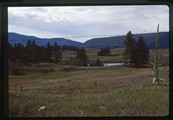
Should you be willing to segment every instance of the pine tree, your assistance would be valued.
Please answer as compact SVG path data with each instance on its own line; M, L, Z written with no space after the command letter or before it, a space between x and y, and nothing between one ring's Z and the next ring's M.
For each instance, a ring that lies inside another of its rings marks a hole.
M88 57L84 48L80 48L82 49L78 49L76 53L76 57L79 61L80 63L78 64L86 66L87 64Z
M125 47L124 55L124 59L129 60L130 64L130 67L132 65L131 62L132 55L131 57L132 53L132 52L135 46L135 39L133 37L133 33L132 35L131 31L129 31L126 36L126 40L124 41Z
M35 40L33 40L31 44L31 59L32 63L35 63L37 58L37 46Z
M18 74L22 74L21 68L24 56L23 57L24 53L24 47L20 42L16 44L14 44L14 48L12 54L14 55L14 59L12 60L14 60L12 64L12 74L17 75Z
M48 41L46 49L46 56L45 54L46 58L46 61L50 63L51 62L52 54L52 47Z
M39 54L41 55L40 58L40 62L48 62L47 59L47 55L46 57L47 53L47 50L45 46L39 46Z
M98 57L96 61L96 66L100 66L101 64L100 59Z
M53 46L53 58L55 63L59 63L60 62L62 57L62 52L61 54L60 48L56 42L55 42Z
M23 61L29 65L30 67L31 65L32 60L31 59L32 55L32 51L31 40L28 40L24 51L24 56L22 57L24 57Z
M133 65L135 67L144 67L146 64L147 66L147 64L149 60L149 49L147 47L145 42L144 41L143 37L141 36L138 40L138 42L133 45L135 46L131 49L131 53L130 60L132 61L130 61Z
M137 48L137 44L136 42L132 48L131 47L130 56L130 62L131 66L130 64L131 68L133 65L133 67L137 67L138 63L138 57L139 53Z
M24 53L24 44L23 46L20 42L16 44L15 45L15 53L16 59L20 60L21 61L22 61Z
M145 41L144 43L144 38L141 36L138 41L137 45L138 57L138 65L139 67L143 67L143 66L148 64L149 58L149 49L147 47Z
M32 63L37 63L38 68L39 67L39 63L42 61L44 61L44 49L40 49L42 48L36 44L35 40L33 40L32 42L31 49L32 47L32 52L31 57Z

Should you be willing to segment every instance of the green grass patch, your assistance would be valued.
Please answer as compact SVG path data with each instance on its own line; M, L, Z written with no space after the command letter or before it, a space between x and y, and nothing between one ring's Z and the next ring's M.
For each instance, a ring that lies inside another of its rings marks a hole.
M40 94L30 92L22 93L10 93L10 116L22 117L25 116L42 116L46 117L53 116L51 117L64 116L164 116L168 115L169 111L168 112L169 104L169 98L168 93L169 91L168 86L161 86L159 87L152 86L146 87L141 89L133 87L128 88L124 88L112 89L108 92L89 92L79 93L75 95L73 94L56 94L52 92L54 91L49 91L49 94L42 94L40 91ZM39 111L37 110L42 106L46 106L46 110Z

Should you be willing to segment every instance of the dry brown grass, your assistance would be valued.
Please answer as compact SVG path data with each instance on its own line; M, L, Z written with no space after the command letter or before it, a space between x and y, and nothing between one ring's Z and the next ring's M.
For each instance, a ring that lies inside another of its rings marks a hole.
M42 67L37 68L39 69L44 69L47 67L49 70L53 66L54 72L43 73L38 71L34 73L21 76L9 76L9 96L10 116L24 117L29 116L57 117L60 116L127 116L164 116L168 115L169 111L169 87L165 85L166 86L158 86L160 87L151 86L152 81L149 75L152 71L150 68L139 68L117 67L82 67L63 65L57 65L53 64L50 66L47 64L41 64ZM169 78L168 75L169 67L165 66L162 66L162 71L160 71L161 76L163 76L168 82ZM46 109L42 111L37 110L42 106L46 106ZM90 50L90 56L94 55L94 50ZM32 71L38 67L34 66L35 67L29 68ZM67 67L73 67L68 70L63 69ZM69 57L70 52L66 53L66 57ZM111 58L106 58L108 62ZM21 90L21 85L22 87L22 93Z

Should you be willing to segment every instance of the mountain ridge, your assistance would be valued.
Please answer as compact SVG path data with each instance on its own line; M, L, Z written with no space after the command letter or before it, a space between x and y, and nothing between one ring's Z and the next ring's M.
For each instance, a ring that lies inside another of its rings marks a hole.
M103 48L109 46L109 47L113 47L124 48L124 40L126 39L126 35L123 35L119 36L110 37L102 38L94 38L87 41L82 44L83 47L90 48ZM151 49L154 48L155 48L156 33L143 33L141 34L133 34L133 38L137 41L141 35L142 36L144 37L144 41L146 42L147 47ZM160 32L159 35L159 48L169 48L169 32ZM100 41L102 42L97 42Z
M124 41L126 37L126 35L122 35L110 37L95 38L91 39L88 40L83 43L68 39L62 38L41 38L33 36L25 35L20 34L12 32L8 32L9 42L13 45L18 42L21 42L24 46L25 44L26 46L27 40L35 40L38 45L42 46L46 46L48 41L52 44L55 42L56 42L60 45L72 45L77 47L92 48L104 48L108 46L112 48L124 48ZM133 34L133 38L134 37L136 41L138 40L140 36L143 36L146 43L147 47L151 49L155 48L155 45L156 33L143 33L139 34ZM165 49L163 48L169 48L169 32L160 32L159 35L159 48Z
M29 40L34 40L37 42L35 43L41 46L46 46L49 41L50 44L54 44L52 43L56 42L60 45L70 45L77 46L77 47L81 46L82 43L80 42L74 41L69 39L61 38L41 38L33 36L19 34L17 33L12 32L8 33L8 38L9 42L13 45L18 42L20 42L24 45L26 45L28 39Z

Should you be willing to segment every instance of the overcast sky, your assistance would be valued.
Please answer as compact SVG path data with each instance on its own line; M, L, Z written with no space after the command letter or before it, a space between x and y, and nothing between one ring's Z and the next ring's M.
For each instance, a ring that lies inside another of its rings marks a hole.
M140 33L145 33L156 32L157 24L160 24L160 31L169 31L169 7L165 5L157 5L153 6L145 5L147 6L141 5L143 6L82 6L50 7L8 7L8 24L9 32L14 32L26 35L30 35L35 36L42 38L56 38L63 37L78 41L83 42L89 39L94 38L92 36L99 37L97 36L104 35L112 36L121 35L126 35L129 30L131 30L133 34ZM90 36L92 37L80 37L81 36ZM74 38L78 37L80 38Z

